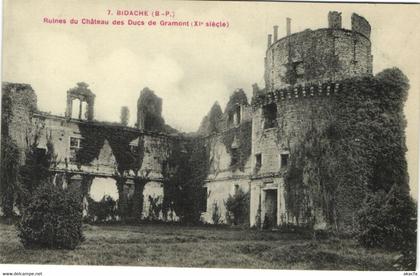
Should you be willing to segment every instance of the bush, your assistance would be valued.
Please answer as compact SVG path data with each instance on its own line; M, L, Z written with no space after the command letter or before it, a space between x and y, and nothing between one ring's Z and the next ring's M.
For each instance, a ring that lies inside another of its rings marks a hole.
M89 202L88 209L88 215L89 221L96 222L115 221L116 219L116 201L112 199L113 198L107 195L104 195L102 199L98 202L94 201L93 199L89 197L88 202Z
M392 189L387 194L383 191L379 191L369 196L358 216L359 229L358 234L358 239L361 244L366 247L379 247L391 250L400 250L405 251L416 246L416 208L415 204L407 192L401 188L394 185Z
M234 195L230 195L225 203L226 209L227 210L226 215L226 219L228 224L239 225L249 225L249 193L242 192L242 189L237 189Z
M147 220L153 221L157 221L159 220L161 216L160 215L162 211L162 206L163 206L162 202L162 198L161 196L153 197L149 195L148 199L149 201L149 212L147 218Z
M219 208L217 202L214 202L212 208L213 206L212 211L212 221L214 225L217 225L221 223L222 222L221 220L221 216Z
M34 193L24 211L20 223L17 225L18 235L25 248L46 248L69 249L73 249L84 240L82 232L82 206L80 193L69 190L64 190L49 183L44 183L37 188Z
M0 167L1 165L0 174L0 204L3 211L5 217L10 218L15 215L13 208L17 202L18 195L20 188L18 182L19 158L19 150L15 142L9 137L5 135L1 135L1 144Z

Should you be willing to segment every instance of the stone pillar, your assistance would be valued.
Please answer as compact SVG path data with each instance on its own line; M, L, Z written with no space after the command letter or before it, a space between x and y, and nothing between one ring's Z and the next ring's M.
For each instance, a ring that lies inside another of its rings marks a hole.
M94 105L95 97L94 95L90 97L87 101L87 120L92 121L94 118Z
M291 18L287 17L286 20L286 34L288 37L291 33Z
M72 111L73 99L70 94L71 93L67 93L67 101L66 108L65 117L70 118L71 118L72 114Z
M268 57L264 57L264 75L265 87L268 87L269 83L269 72L267 58Z
M82 102L83 102L80 98L79 100L79 110L78 119L81 120L82 118L82 108L83 106Z
M83 208L83 217L86 217L88 214L88 200L92 183L94 178L94 176L90 175L84 175L82 176L81 187L82 200Z
M328 28L333 29L341 29L342 27L342 22L341 13L340 13L336 11L330 11L328 15Z
M275 43L278 39L278 26L276 25L274 26L273 27L273 43Z
M268 34L267 41L267 48L269 48L271 46L272 42L272 35L270 34Z
M261 208L261 191L260 186L255 183L251 183L250 188L250 213L249 211L250 217L250 226L254 226L260 228L262 227Z
M277 198L278 204L277 210L278 214L278 218L277 219L278 225L283 225L287 224L287 212L285 198L285 192L284 181L283 177L280 181L280 182L278 185L278 191L277 195L278 199Z
M138 177L134 178L134 188L133 201L134 199L133 206L133 211L132 215L136 220L140 221L142 218L143 208L143 204L144 200L143 193L145 185L149 180L143 178Z
M116 179L116 183L119 197L118 200L118 213L120 217L120 219L124 221L127 217L127 211L128 204L127 199L128 201L127 195L124 188L126 182L126 178L125 178L122 176L117 176Z

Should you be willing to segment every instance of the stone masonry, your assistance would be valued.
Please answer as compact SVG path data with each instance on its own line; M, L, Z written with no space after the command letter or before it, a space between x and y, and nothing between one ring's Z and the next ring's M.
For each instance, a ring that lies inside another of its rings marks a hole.
M278 27L274 25L274 34L268 36L268 45L265 57L265 88L260 89L257 85L253 85L253 95L251 104L242 90L235 91L224 111L216 104L204 119L198 133L192 135L204 140L209 153L209 170L204 184L206 203L202 211L202 221L213 224L213 214L217 209L220 214L220 223L227 223L225 203L228 197L240 189L250 195L250 226L256 226L259 220L269 226L306 223L305 217L299 221L288 213L285 203L284 175L292 149L302 135L301 131L316 118L316 124L325 124L329 119L330 98L340 91L340 80L350 77L372 75L372 61L370 35L371 28L367 20L353 13L351 30L342 29L341 13L333 11L328 14L328 28L290 33L291 18L287 18L287 36L278 38ZM85 164L78 164L74 161L76 152L87 142L83 134L84 129L106 127L109 132L123 132L133 138L128 145L131 151L143 150L144 154L138 164L123 174L125 189L119 188L120 196L131 196L134 191L134 178L141 177L148 179L142 195L163 198L164 167L175 144L183 143L184 137L165 124L161 114L163 101L148 88L144 89L138 103L136 128L118 124L94 121L94 95L83 82L68 92L66 116L56 116L36 110L36 96L30 85L3 83L3 94L10 94L13 117L2 123L23 152L26 135L37 130L40 134L39 148L46 148L47 136L52 139L59 162L54 170L58 173L71 173L70 182L94 183L96 179L107 179L115 184L114 175L119 168L116 160L121 157L115 155L115 141L104 138L97 156ZM71 116L74 98L88 104L86 118L80 113L77 119ZM316 218L314 228L325 228L326 224L320 210L313 210L312 218ZM143 217L147 217L149 204L145 199Z

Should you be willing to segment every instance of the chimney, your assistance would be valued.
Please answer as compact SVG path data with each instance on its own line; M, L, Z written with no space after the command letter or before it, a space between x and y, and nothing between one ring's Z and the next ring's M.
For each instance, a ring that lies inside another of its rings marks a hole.
M125 126L128 126L129 118L129 110L127 106L123 106L121 107L120 120L121 124Z
M270 34L268 34L267 43L267 47L268 49L271 45L272 41L272 35Z
M257 96L259 92L259 88L257 83L254 83L252 86L253 93L253 97Z
M274 38L273 39L273 43L277 41L278 39L278 26L276 25L274 26L273 27L273 34Z
M291 18L287 17L286 20L286 34L288 37L291 33Z
M341 29L342 27L342 22L341 13L340 13L336 11L330 11L328 14L328 28L333 29Z

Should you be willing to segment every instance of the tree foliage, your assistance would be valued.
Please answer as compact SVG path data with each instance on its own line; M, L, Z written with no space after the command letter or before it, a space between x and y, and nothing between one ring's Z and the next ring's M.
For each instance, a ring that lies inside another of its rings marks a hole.
M88 217L89 221L96 222L98 222L115 221L116 219L117 212L116 211L116 201L112 199L112 197L106 195L98 202L94 201L93 199L89 197L88 200L89 204L88 213Z
M217 225L221 223L221 215L219 207L216 201L212 205L212 214L211 218L214 225Z
M39 136L40 135L36 134L33 139L26 151L25 156L25 163L20 167L19 172L19 178L21 182L21 186L20 203L24 207L29 201L32 195L37 188L44 182L52 179L48 179L52 176L50 169L52 165L56 164L56 156L53 145L51 139L47 138L47 145L46 149L42 148L38 148L39 140Z
M367 194L383 191L387 194L395 184L408 194L407 163L405 157L406 147L405 143L403 105L407 96L408 80L400 70L394 68L386 70L375 77L358 77L345 80L340 84L341 90L320 107L316 104L308 106L309 117L303 121L295 138L289 141L291 158L285 177L286 204L289 215L297 219L298 223L313 223L318 209L327 219L328 226L340 231L357 231L357 211L361 209Z
M358 238L361 244L367 247L381 247L387 249L398 250L402 250L410 248L416 244L416 205L407 193L399 185L394 185L390 191L386 193L382 190L374 193L370 193L367 198L358 214L359 227Z
M229 195L225 203L226 211L226 219L229 224L238 225L249 225L249 214L250 198L249 193L250 192L246 193L240 188L235 191L234 195Z
M20 153L18 148L15 142L9 137L5 135L2 135L0 161L1 159L0 178L0 182L1 206L5 217L11 218L10 217L14 216L14 211L13 211L16 200L18 198L20 191L20 186L18 180L19 165Z
M182 223L199 223L203 204L207 198L203 196L203 186L207 177L209 169L209 149L203 138L192 138L182 142L176 143L173 148L164 170L164 196L162 210L165 215L168 211L174 210Z
M23 212L21 220L17 226L18 235L23 245L27 248L42 248L73 249L84 240L82 232L82 207L80 194L69 189L65 190L53 185L49 182L46 182L35 189L28 204Z

